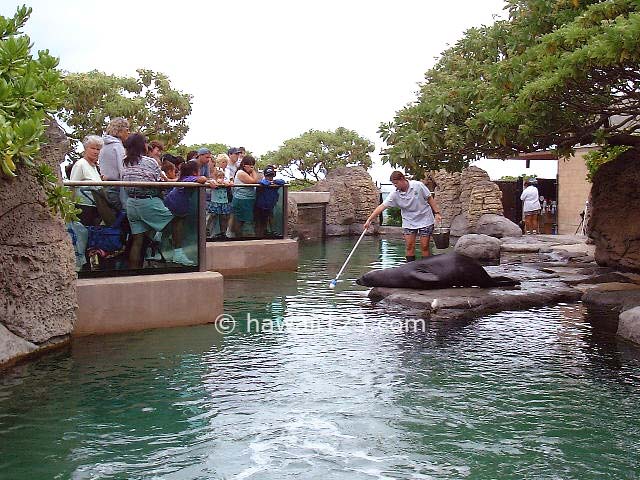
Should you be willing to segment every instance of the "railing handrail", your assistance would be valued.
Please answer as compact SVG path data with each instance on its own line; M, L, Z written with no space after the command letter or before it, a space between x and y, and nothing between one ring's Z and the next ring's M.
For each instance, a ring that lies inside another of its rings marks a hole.
M202 184L195 182L140 182L118 181L72 181L66 180L62 182L64 186L72 187L93 186L108 186L131 187L165 188L174 187L199 188L213 188L207 184ZM267 187L266 185L260 184L239 184L237 185L217 185L216 188L224 187L224 188L247 187ZM286 184L284 185L269 185L268 187L276 188L289 186Z

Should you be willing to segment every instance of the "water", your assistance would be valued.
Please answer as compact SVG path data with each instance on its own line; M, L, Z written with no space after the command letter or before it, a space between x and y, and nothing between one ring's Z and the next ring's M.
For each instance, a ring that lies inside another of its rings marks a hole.
M368 302L365 289L350 281L369 268L398 264L404 255L398 241L365 239L335 292L327 288L356 239L342 239L303 247L300 271L227 280L225 310L234 316L217 327L213 325L80 339L69 348L6 372L0 380L0 478L13 479L459 479L638 479L640 434L640 351L614 339L615 321L585 311L581 305L561 305L524 312L507 312L470 321L426 324L420 333L402 329L403 317Z

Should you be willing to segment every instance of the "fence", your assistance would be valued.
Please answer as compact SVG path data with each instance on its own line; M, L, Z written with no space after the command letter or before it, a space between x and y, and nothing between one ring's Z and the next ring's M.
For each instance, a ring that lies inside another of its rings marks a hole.
M76 268L80 278L92 277L204 271L206 267L206 241L237 241L285 237L287 233L287 186L266 186L257 184L215 188L191 182L81 182L65 181L64 185L75 189L75 196L81 209L80 220L67 225L70 240L73 244L76 257Z

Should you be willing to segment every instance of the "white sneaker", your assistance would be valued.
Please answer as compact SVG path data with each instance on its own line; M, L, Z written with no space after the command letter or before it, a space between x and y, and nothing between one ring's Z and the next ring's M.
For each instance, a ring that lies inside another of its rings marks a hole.
M176 249L174 249L174 252L172 262L186 266L192 266L196 265L196 263L188 258L181 247Z

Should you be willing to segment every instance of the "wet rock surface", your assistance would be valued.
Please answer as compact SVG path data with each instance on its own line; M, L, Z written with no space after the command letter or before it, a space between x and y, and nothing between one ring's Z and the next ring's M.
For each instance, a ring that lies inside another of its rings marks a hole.
M597 265L593 258L594 245L587 245L583 236L536 236L510 237L502 239L500 265L485 266L485 270L492 276L502 275L521 281L520 286L507 288L453 288L434 290L419 290L377 287L369 291L369 298L391 309L395 309L409 315L415 315L435 320L460 319L470 319L505 310L522 310L556 303L582 301L591 307L616 314L632 310L640 313L640 275ZM640 343L640 320L627 320L617 334L635 343Z

